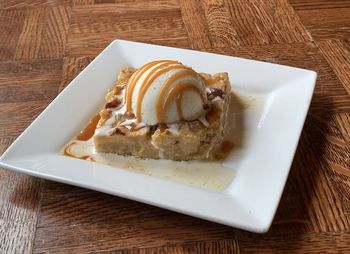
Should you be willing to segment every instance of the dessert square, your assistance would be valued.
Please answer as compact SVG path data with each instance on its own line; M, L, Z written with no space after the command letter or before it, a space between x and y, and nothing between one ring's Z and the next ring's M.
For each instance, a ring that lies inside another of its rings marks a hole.
M93 138L96 151L143 158L175 160L179 161L198 160L212 160L216 158L216 152L222 143L230 96L230 86L227 73L218 73L213 75L195 72L190 68L175 61L164 60L151 62L137 70L131 67L123 67L120 71L116 84L105 96L105 107L100 113L100 119L97 125Z

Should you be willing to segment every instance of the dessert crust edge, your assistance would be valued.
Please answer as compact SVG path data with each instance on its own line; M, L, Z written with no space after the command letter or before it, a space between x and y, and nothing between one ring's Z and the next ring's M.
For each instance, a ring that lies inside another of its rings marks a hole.
M223 99L212 101L212 107L205 117L210 126L205 126L201 121L197 120L189 122L184 121L179 123L177 130L174 130L168 126L160 125L150 127L146 126L135 131L131 131L122 126L117 127L115 132L108 135L95 135L93 136L96 151L129 156L130 155L142 158L159 159L166 159L179 161L198 160L215 160L215 152L220 146L223 141L224 135L224 131L229 105L231 87L229 81L227 73L224 72L211 75L203 73L199 73L204 80L216 80L218 81L207 85L207 88L223 90ZM100 113L101 119L96 127L101 127L110 116L108 106L116 99L114 95L118 89L125 88L127 81L136 69L129 67L123 67L120 71L115 87L110 90L106 95L105 100L106 101L105 108Z

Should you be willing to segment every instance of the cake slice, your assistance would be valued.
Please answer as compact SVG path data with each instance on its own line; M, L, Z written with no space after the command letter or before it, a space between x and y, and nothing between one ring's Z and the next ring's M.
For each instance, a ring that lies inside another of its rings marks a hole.
M190 68L178 62L165 60L167 61L155 61L147 64L137 70L130 67L123 67L120 71L115 87L108 92L105 98L106 102L104 108L100 113L100 118L93 138L96 151L143 158L175 160L179 161L198 160L209 160L214 159L216 151L223 141L223 136L230 96L230 86L227 73L218 73L214 75L196 73Z

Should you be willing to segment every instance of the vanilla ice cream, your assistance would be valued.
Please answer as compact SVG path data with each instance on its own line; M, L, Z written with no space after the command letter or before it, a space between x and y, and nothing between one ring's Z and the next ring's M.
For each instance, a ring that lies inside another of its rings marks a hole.
M194 71L190 68L176 61L164 60L160 61L153 61L143 66L133 74L129 81L125 95L126 111L135 115L138 122L142 122L146 125L155 125L161 123L169 124L185 120L189 121L197 119L205 115L205 104L207 104L207 99L205 87L201 77Z

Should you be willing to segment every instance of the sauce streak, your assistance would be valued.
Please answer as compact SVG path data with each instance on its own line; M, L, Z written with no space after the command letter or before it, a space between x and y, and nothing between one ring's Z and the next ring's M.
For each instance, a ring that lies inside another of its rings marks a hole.
M166 60L161 60L159 61L155 61L148 63L143 66L133 74L129 81L127 85L126 96L126 111L128 112L132 112L132 95L138 80L139 80L142 75L148 70L154 66L160 63L166 62L167 63L177 63L177 61Z
M205 95L201 93L200 89L196 88L194 84L190 85L182 86L179 91L170 95L169 91L175 81L186 76L195 77L199 75L190 68L177 61L169 60L160 60L151 62L143 66L134 73L129 80L127 85L125 98L126 102L126 113L135 117L139 123L142 122L142 104L144 97L148 90L152 85L154 81L162 75L168 72L176 69L180 70L169 77L166 82L162 85L158 98L156 98L156 114L158 123L163 123L165 120L165 115L171 102L176 98L177 114L178 112L179 119L184 120L181 102L184 92L188 90L194 91L199 94L203 102ZM133 109L133 95L135 88L139 83L142 80L136 103L136 109ZM145 75L148 70L149 72Z
M156 101L156 107L157 117L158 123L164 123L165 119L165 112L166 114L165 106L163 106L163 99L168 96L165 95L168 93L171 86L177 79L187 76L195 76L196 74L193 70L189 69L185 69L187 70L180 71L175 74L168 79L162 87L158 97Z
M131 100L132 98L132 94L136 85L137 81L146 70L159 63L161 61L154 61L144 65L139 69L133 73L133 74L128 81L125 95L126 99L126 110L127 112L131 112L132 108Z
M204 103L204 99L202 94L198 87L190 83L183 83L176 86L170 91L168 96L167 97L163 107L161 113L163 113L158 116L158 120L163 123L165 120L165 115L169 107L176 97L176 103L177 111L178 115L181 120L185 120L184 119L182 108L182 97L185 91L193 91L198 94L201 98Z
M89 123L77 136L77 140L83 141L87 141L88 140L93 136L97 125L100 119L101 118L99 114L98 114L92 118Z
M244 120L243 116L247 114L246 110L252 108L258 111L257 116L261 116L266 105L263 97L257 97L247 94L247 95L237 93L231 97L226 128L224 141L215 152L215 161L197 161L181 162L162 160L143 160L132 157L127 157L113 154L96 153L94 149L94 144L92 139L84 141L71 140L65 147L62 153L66 156L92 161L128 170L133 170L140 173L195 186L216 190L222 190L231 183L235 172L232 168L227 168L220 162L234 150L239 151L244 145ZM110 177L110 172L96 170L96 175L105 179ZM157 127L163 132L167 130L169 126L161 124ZM150 132L154 133L156 129L153 125ZM215 116L215 109L210 115ZM138 128L134 124L131 128Z
M144 82L141 87L137 101L137 109L136 114L138 122L142 122L142 114L141 116L142 108L142 103L144 96L149 88L152 84L154 80L163 74L171 70L180 69L184 69L185 66L179 65L170 66L161 70L160 69L165 66L163 65L159 65L159 66L151 71L149 75ZM154 76L152 76L154 72L155 72L158 71ZM185 68L189 68L187 67L185 67Z

